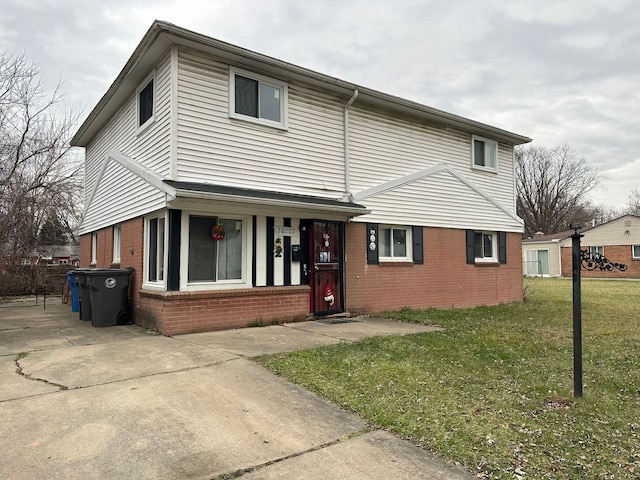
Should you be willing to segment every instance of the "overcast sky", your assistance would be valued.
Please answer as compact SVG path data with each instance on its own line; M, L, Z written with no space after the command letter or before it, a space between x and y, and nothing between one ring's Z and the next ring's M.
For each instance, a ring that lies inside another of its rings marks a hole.
M62 78L67 100L88 114L115 78L155 18L307 68L460 115L533 138L535 146L569 144L609 178L591 197L595 203L623 207L631 190L640 187L640 12L636 0L231 0L173 1L111 0L103 2L84 0L2 0L0 11L0 51L24 52L39 63L45 87L51 88Z

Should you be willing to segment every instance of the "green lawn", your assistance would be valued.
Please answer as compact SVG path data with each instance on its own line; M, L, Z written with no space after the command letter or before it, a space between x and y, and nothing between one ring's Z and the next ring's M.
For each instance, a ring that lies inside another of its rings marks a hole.
M480 478L505 479L640 479L640 282L582 280L584 376L584 397L573 399L572 312L572 280L563 279L525 279L526 303L446 311L406 309L384 313L387 317L445 327L444 332L388 338L376 337L361 342L258 358L262 365L354 412L377 426L389 429L450 460L458 462Z

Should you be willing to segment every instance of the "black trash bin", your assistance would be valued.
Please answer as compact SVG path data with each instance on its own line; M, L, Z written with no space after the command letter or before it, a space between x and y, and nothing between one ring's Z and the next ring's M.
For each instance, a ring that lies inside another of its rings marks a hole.
M91 321L91 313L90 292L87 280L86 272L93 269L81 268L73 270L74 277L78 292L79 306L79 320Z
M128 269L103 269L85 270L84 273L86 275L90 293L90 299L91 319L93 327L103 327L130 324L132 319L129 308L128 292L130 274L134 271L133 267Z

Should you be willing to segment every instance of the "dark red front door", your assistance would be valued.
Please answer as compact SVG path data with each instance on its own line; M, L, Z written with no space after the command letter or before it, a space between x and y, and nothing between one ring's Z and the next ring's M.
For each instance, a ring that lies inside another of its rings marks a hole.
M311 300L313 313L319 315L338 313L344 311L342 278L343 266L343 251L342 238L343 226L341 222L315 221L313 223L310 245L310 270Z

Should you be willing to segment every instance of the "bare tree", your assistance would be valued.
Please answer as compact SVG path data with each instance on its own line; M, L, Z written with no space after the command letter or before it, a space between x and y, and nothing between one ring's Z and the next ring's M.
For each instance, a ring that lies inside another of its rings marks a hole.
M525 236L532 236L538 229L548 234L569 229L570 224L583 223L586 216L593 214L594 208L586 196L603 180L602 175L593 167L588 164L585 158L581 157L568 145L560 145L552 148L533 146L516 148L516 167L517 213L525 221Z
M640 216L640 189L637 188L632 190L628 197L626 213L633 215Z
M60 83L51 96L46 96L40 82L39 68L23 54L16 55L0 51L0 248L6 256L17 258L28 255L38 247L38 236L46 218L58 217L70 232L77 211L81 184L79 173L81 165L80 156L70 149L69 141L77 123L78 116L63 106Z

